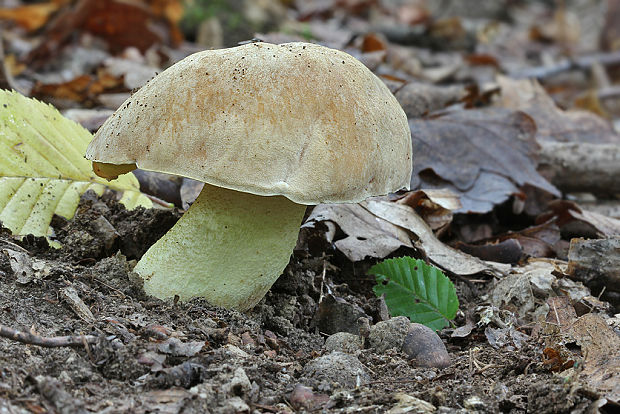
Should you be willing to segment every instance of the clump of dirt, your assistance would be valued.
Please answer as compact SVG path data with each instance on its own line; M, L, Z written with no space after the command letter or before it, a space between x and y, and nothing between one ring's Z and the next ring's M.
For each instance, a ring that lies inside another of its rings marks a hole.
M386 317L380 301L369 290L373 283L363 270L373 263L350 264L337 257L329 246L318 249L301 243L284 273L263 300L251 312L243 313L217 308L198 298L187 302L163 301L147 296L132 268L145 250L175 223L180 214L163 210L126 210L110 197L98 198L89 193L83 198L73 221L57 218L52 222L61 249L50 248L45 240L28 237L18 241L5 231L0 232L0 324L46 337L89 335L97 339L74 347L45 348L0 338L0 412L121 412L132 413L161 412L286 412L322 409L328 412L384 412L402 403L403 394L430 402L442 412L473 410L481 412L585 412L594 397L576 392L570 379L551 373L541 361L541 351L534 342L510 351L491 347L478 327L464 339L443 335L453 363L448 369L420 368L397 349L381 353L367 347L348 358L356 358L365 373L354 386L345 386L335 378L314 378L307 365L328 353L323 347L326 336L316 322L321 300L330 294L344 300L341 306L354 306L373 324ZM22 253L39 263L31 278L25 281L16 275L7 251ZM474 306L485 285L457 282L461 301ZM93 316L76 312L75 303L62 293L71 287ZM313 387L309 393L290 398L298 385Z

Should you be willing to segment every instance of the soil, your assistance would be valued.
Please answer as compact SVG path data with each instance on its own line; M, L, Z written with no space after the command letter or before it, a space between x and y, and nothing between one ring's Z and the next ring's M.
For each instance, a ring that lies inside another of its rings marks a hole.
M60 249L49 248L45 239L27 237L19 241L4 230L0 235L0 324L46 337L73 335L95 335L97 340L80 346L47 348L0 338L0 413L170 413L301 412L312 411L336 413L429 412L406 403L404 394L432 403L438 412L585 413L596 399L570 381L551 371L543 362L541 346L531 339L517 349L496 349L490 346L481 327L463 338L450 337L450 330L440 333L453 363L448 368L422 368L397 349L379 353L367 346L355 354L369 375L354 387L306 374L304 366L328 352L323 348L326 336L317 325L318 305L326 286L331 286L332 294L358 306L376 323L385 314L371 290L372 282L364 273L371 262L351 264L322 240L320 231L304 232L287 269L260 304L248 313L224 310L197 298L185 303L146 297L138 278L131 270L143 252L175 223L180 214L162 210L125 210L109 196L100 199L88 193L82 200L74 219L68 221L58 218L53 221L56 239L63 245ZM480 304L492 281L456 281L461 308L466 313ZM27 253L40 270L24 280L13 272L6 249ZM77 311L61 292L71 286L90 310L92 317ZM312 388L304 394L298 384Z

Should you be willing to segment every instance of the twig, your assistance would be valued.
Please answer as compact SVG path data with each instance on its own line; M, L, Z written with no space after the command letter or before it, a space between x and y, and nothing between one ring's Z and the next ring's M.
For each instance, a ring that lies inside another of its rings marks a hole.
M97 342L98 337L91 335L66 336L50 337L45 337L26 332L16 330L0 324L0 337L14 340L22 343L35 345L45 347L67 347L65 346L78 347L84 346L87 344L92 344Z
M534 67L527 68L515 71L510 73L510 77L517 79L532 78L542 79L551 77L563 72L571 70L589 70L593 64L598 63L604 66L615 65L620 63L620 51L605 53L600 53L584 56L577 57L572 59L563 59L554 65Z
M539 164L552 176L551 182L564 192L586 191L597 194L611 194L620 193L620 161L620 147L616 144L602 144L567 142L568 143L558 142L541 141L540 159Z

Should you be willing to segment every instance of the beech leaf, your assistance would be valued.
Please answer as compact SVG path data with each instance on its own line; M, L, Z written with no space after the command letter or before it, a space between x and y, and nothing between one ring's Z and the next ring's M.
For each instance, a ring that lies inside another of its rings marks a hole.
M424 261L409 257L388 259L371 267L369 273L375 275L377 283L373 289L377 296L383 295L389 311L392 316L408 316L412 322L421 323L434 330L439 330L449 325L449 321L455 317L459 304L453 283L436 267L427 265Z
M53 106L25 97L14 91L0 90L0 222L15 235L49 236L50 230L49 225L54 214L72 219L82 194L90 189L101 195L106 187L123 192L121 201L129 210L139 206L152 207L152 203L139 189L139 183L133 174L127 174L109 182L95 175L88 160L84 158L85 149L92 138L90 133L78 124L62 116Z
M519 192L521 187L527 184L536 187L556 196L560 196L560 192L537 172L537 155L539 148L535 138L536 126L532 118L522 112L507 110L498 107L484 110L471 110L452 112L440 117L426 120L411 120L409 124L412 132L413 147L417 150L411 184L412 189L423 188L448 188L460 194L463 207L458 212L485 213L506 200L511 195Z

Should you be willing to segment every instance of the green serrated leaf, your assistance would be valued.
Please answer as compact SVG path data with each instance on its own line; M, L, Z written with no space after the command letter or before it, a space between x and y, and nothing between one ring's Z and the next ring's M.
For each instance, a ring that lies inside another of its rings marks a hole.
M70 219L74 214L82 194L89 189L101 195L106 187L123 192L122 202L130 209L139 206L152 207L152 203L139 189L139 183L133 174L127 174L109 182L95 175L89 161L84 158L85 149L92 138L90 133L78 124L62 116L53 106L25 97L14 91L0 90L0 222L14 234L19 235L33 234L37 236L48 236L50 229L49 224L54 214Z
M417 260L410 257L403 257L399 258L388 259L371 267L369 273L375 275L377 283L373 289L377 296L385 295L385 301L391 316L408 316L411 321L423 324L435 330L439 330L449 325L449 321L455 317L459 304L453 283L437 268L426 264L421 260Z

